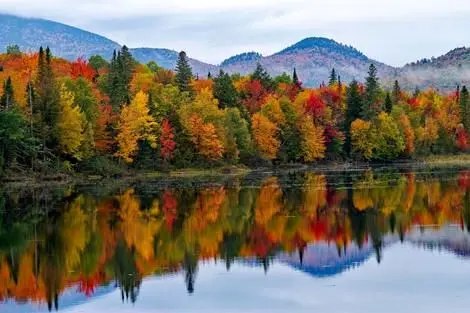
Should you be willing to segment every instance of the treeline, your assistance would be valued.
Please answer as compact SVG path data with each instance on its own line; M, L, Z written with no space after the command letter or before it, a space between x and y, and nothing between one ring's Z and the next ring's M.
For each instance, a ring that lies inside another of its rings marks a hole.
M446 154L469 150L470 102L467 87L457 87L455 92L444 94L432 89L410 93L401 89L398 80L390 90L380 85L375 66L371 65L364 84L357 81L344 84L333 68L328 82L314 89L304 88L294 68L292 75L285 74L272 78L260 64L249 76L232 75L222 72L201 76L193 74L185 52L180 53L175 71L163 69L154 62L139 64L125 47L115 52L109 62L98 56L71 62L53 57L50 50L41 48L38 53L26 54L11 46L0 58L0 81L4 81L0 102L0 171L90 171L103 174L116 172L125 168L162 169L242 163L249 165L347 159L385 161L434 154Z

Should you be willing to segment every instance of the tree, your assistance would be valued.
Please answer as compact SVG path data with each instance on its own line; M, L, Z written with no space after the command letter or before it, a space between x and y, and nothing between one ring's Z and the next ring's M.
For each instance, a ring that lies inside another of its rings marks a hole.
M274 89L274 82L271 77L268 73L263 67L260 63L257 63L255 70L251 75L251 80L255 81L259 81L261 84L265 89L270 91Z
M223 143L217 134L214 124L210 123L204 123L203 119L195 114L193 114L188 120L186 124L187 129L190 134L193 143L197 149L199 154L204 157L210 160L217 160L223 157L224 149Z
M191 81L193 76L191 67L189 64L186 53L184 51L180 51L176 67L176 78L175 76L176 83L178 87L181 92L187 92L191 94L193 93L193 91L191 85Z
M392 103L394 106L398 105L399 101L401 97L401 88L400 88L398 80L395 80L394 83L392 94Z
M352 152L360 157L362 157L367 160L371 159L373 156L373 151L375 147L375 143L370 140L375 134L371 122L360 119L355 119L351 124L351 140Z
M335 70L336 69L332 68L329 79L329 81L328 85L331 86L335 85L338 81L337 75Z
M326 150L324 137L323 134L323 130L315 125L311 117L306 116L300 120L300 131L302 139L302 147L303 157L304 161L309 162L319 159L323 158L325 155L325 150Z
M11 45L7 46L6 51L6 52L8 55L19 56L21 55L21 51L18 45L16 43L15 45Z
M397 158L405 149L405 143L402 132L400 130L399 126L390 115L382 111L377 118L377 129L368 140L375 143L375 148L373 154L373 158L379 160L392 160Z
M302 84L298 77L296 70L296 68L294 68L292 79L293 84L298 88L301 89L301 86Z
M109 67L109 64L102 56L98 55L91 55L88 60L88 64L98 73L100 73L100 70L105 69Z
M266 117L260 113L255 113L252 117L252 136L255 144L262 157L268 160L272 160L276 158L280 143L277 137L278 127Z
M3 85L3 92L1 97L0 98L0 108L4 109L8 109L15 103L13 86L12 83L11 77L9 76Z
M164 119L162 123L161 130L160 140L161 150L161 155L164 160L167 161L171 160L173 158L174 154L173 154L176 147L176 142L174 141L174 137L175 137L173 128L170 123L167 119Z
M366 79L365 90L365 98L362 107L361 113L361 117L366 120L371 120L378 115L381 110L380 97L380 88L377 75L377 70L374 64L370 64L368 75Z
M219 74L214 80L213 94L215 98L219 101L219 108L240 108L240 100L239 95L233 84L232 80L229 74L224 72L220 70Z
M33 106L33 114L36 120L34 124L36 127L36 131L39 135L42 141L44 158L46 157L45 152L47 148L54 148L57 143L57 128L56 130L59 112L59 94L51 64L52 56L49 48L47 47L45 52L41 46L38 56L38 66L34 89L35 91L35 102Z
M230 108L225 111L225 122L224 124L227 131L227 135L228 141L233 141L237 150L236 154L238 158L238 154L243 158L249 156L252 152L252 143L248 122L244 119L242 117L239 110L236 108Z
M156 137L155 130L156 124L150 114L149 109L147 106L148 100L148 95L141 91L139 91L129 105L127 105L122 109L118 126L118 131L117 140L119 147L119 149L116 155L124 159L128 163L132 163L135 155L137 153L139 141L144 140L148 141L152 148L156 148Z
M469 92L466 86L463 86L460 93L459 101L461 116L461 120L467 133L470 133L470 99Z
M384 106L385 112L390 113L392 112L393 104L389 91L388 93L387 91L386 96L384 102Z
M114 51L112 59L109 67L109 71L107 81L107 93L109 97L111 106L115 112L118 112L121 107L122 106L130 103L131 96L130 85L132 79L132 75L135 67L135 61L126 46L123 46L119 52Z
M62 153L72 156L78 159L81 159L80 151L80 147L84 139L84 117L78 106L74 102L74 97L73 95L63 84L60 91L60 111L58 123L59 146Z
M360 117L361 113L362 104L363 100L362 101L362 96L359 89L359 85L357 81L353 80L350 84L347 89L346 109L345 113L344 126L343 128L345 133L345 150L349 156L350 155L351 149L351 123Z

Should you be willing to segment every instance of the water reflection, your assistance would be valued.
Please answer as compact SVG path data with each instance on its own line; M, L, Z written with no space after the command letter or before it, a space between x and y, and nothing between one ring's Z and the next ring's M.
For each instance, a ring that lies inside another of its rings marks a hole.
M305 173L276 177L201 186L188 184L184 187L148 183L110 191L99 188L73 188L51 191L4 192L0 199L0 300L4 301L4 308L12 302L44 305L50 310L67 305L67 296L76 302L118 287L123 301L137 302L142 280L148 276L182 273L189 293L197 291L198 268L202 262L211 261L224 262L228 271L234 263L262 267L267 273L273 262L280 262L316 277L328 277L359 266L373 254L380 264L385 246L404 241L418 248L446 250L463 257L470 256L470 237L467 231L470 225L470 171L464 171L437 176L424 173L376 173L368 171L352 176Z

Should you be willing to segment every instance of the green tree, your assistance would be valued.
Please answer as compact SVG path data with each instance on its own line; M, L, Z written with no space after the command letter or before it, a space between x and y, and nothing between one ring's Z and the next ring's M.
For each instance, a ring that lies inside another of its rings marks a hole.
M400 88L398 80L395 80L394 83L392 94L392 102L394 106L398 105L401 95L401 88Z
M119 52L114 51L112 59L109 68L107 87L107 92L110 99L110 103L114 111L118 112L121 106L130 103L131 97L130 85L134 68L136 63L126 46L123 46Z
M251 79L259 81L263 87L267 90L273 90L274 88L274 82L271 77L268 73L263 67L260 63L257 63L255 70L251 75Z
M337 75L335 70L336 69L332 68L329 79L329 84L327 85L331 86L335 85L338 81Z
M242 160L248 158L252 153L252 147L251 134L250 134L248 122L244 119L242 117L239 110L236 108L230 108L225 111L225 121L224 125L227 131L227 141L229 144L233 142L236 146L239 156Z
M362 108L361 113L361 117L365 120L371 120L376 117L381 110L380 99L380 88L378 79L377 74L377 70L374 64L370 64L368 75L366 79L365 88L365 97Z
M109 64L102 56L98 55L92 55L94 56L90 56L88 62L91 67L96 71L98 72L100 70L109 66Z
M461 119L464 126L467 132L470 132L470 99L469 92L466 86L463 86L460 93L459 99L460 105Z
M41 46L38 56L38 66L34 89L35 91L35 102L33 106L33 114L35 117L36 132L41 139L43 147L43 157L46 158L46 149L51 149L55 148L58 142L57 125L59 114L59 94L58 89L51 65L52 57L49 47L47 47L45 52Z
M194 92L191 85L191 81L193 76L191 67L188 60L186 53L184 51L180 51L176 67L176 75L175 79L178 87L181 92L187 92L192 95Z
M8 109L15 103L13 86L12 83L10 75L5 81L3 87L3 92L1 97L0 98L0 108L4 109Z
M301 83L298 77L298 75L296 71L296 69L295 67L293 72L292 79L293 84L299 88L300 90L301 86Z
M346 100L346 109L343 129L345 133L345 151L350 157L351 153L351 136L350 132L351 128L351 123L356 119L360 118L363 100L362 96L360 92L359 85L357 81L353 80L350 84L347 89Z
M228 108L240 107L240 98L238 93L229 74L225 73L224 71L220 70L219 74L214 80L213 94L215 98L219 101L219 107L223 108L230 107Z
M7 46L6 51L8 55L14 55L18 56L21 55L21 51L18 45L16 43L15 45L11 45Z
M392 99L389 92L387 92L385 98L384 102L384 106L385 112L390 113L392 112L393 104Z

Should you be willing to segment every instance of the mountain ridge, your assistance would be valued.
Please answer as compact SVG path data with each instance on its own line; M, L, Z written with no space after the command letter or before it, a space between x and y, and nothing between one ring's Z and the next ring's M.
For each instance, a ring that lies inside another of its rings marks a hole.
M317 86L327 80L333 67L345 83L355 79L363 82L370 64L376 65L380 77L388 87L396 79L403 83L403 87L409 89L431 87L439 89L451 89L458 85L470 84L470 48L461 47L453 49L441 56L407 64L402 67L394 67L370 58L352 46L340 43L332 39L323 37L307 37L271 55L263 56L256 52L245 52L227 58L218 65L206 63L196 59L189 60L195 74L202 76L222 70L231 73L247 74L253 71L258 63L264 66L271 75L279 75L285 72L290 74L294 67L306 87ZM55 55L71 60L82 56L87 57L97 54L109 59L113 51L122 47L119 43L100 35L68 25L44 19L24 17L0 13L0 50L4 51L8 45L16 44L24 51L36 51L39 46L49 46ZM178 55L177 51L165 48L138 47L129 49L135 58L142 63L154 61L164 68L174 69Z

